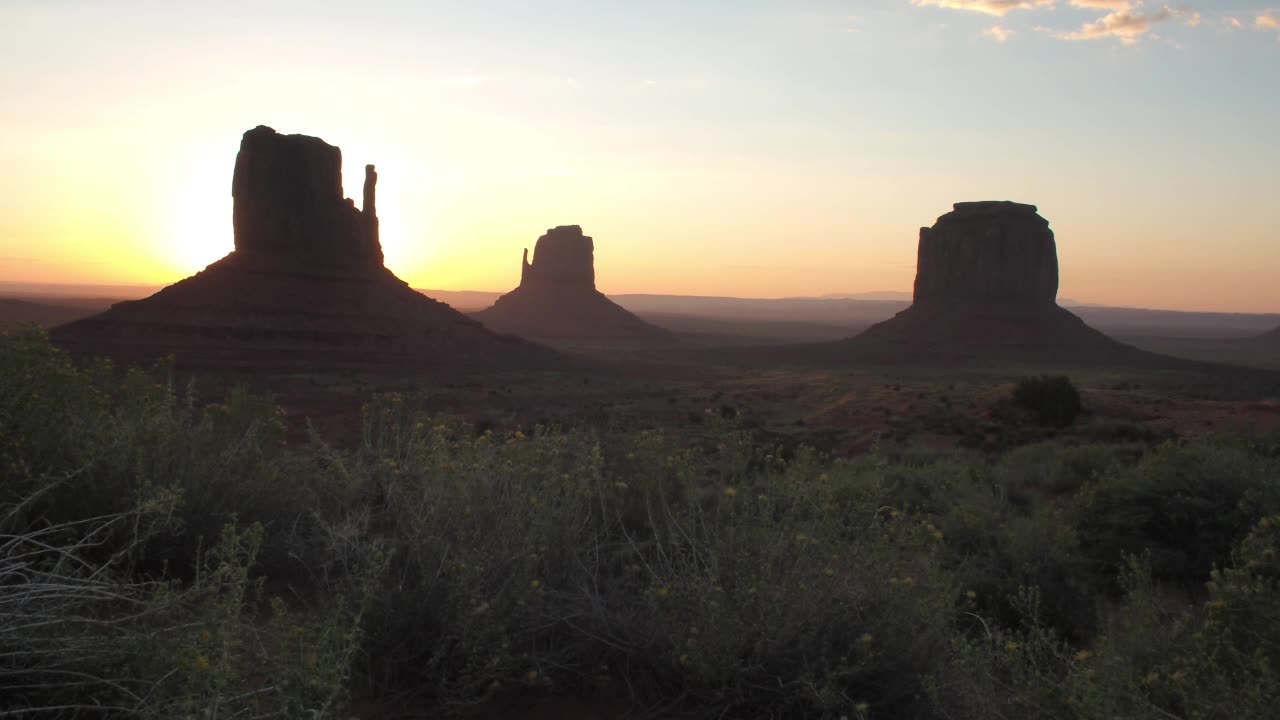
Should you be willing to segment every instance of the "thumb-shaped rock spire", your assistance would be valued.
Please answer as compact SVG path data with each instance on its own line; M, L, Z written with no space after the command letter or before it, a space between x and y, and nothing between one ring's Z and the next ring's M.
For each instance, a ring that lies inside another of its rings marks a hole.
M549 230L536 241L532 264L528 260L528 252L526 248L521 283L544 287L595 289L594 257L594 246L592 237L585 236L579 225L567 225Z

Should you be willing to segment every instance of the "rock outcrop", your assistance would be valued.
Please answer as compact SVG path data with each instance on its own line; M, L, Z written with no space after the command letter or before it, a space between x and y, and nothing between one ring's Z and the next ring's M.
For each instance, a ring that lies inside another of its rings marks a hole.
M585 236L579 225L553 227L537 240L534 251L535 264L529 261L526 247L522 264L521 286L539 289L563 289L586 292L595 290L594 251L593 237Z
M383 262L375 208L376 173L372 165L366 166L363 211L343 196L341 150L319 139L301 135L281 135L269 127L260 126L244 134L234 170L232 192L234 201L233 222L236 252L261 266L275 265L289 270L300 263L338 266L354 271L380 269Z
M998 363L1151 365L1161 358L1123 344L1086 325L1080 318L1057 305L1058 263L1054 234L1035 206L1009 202L955 203L953 211L940 217L933 227L920 230L917 271L913 304L890 319L874 325L856 337L823 347L815 353L857 361L936 365L989 365Z
M920 229L914 297L915 303L965 301L1014 302L1046 305L1055 303L1058 289L1058 267L1055 239L1048 222L1038 214L1036 206L1009 202L970 202L955 204L953 211L940 217L933 227Z
M232 179L234 251L200 272L142 300L119 303L106 312L55 329L52 339L76 355L107 355L131 362L172 354L181 366L279 369L352 367L441 368L523 367L559 364L558 355L520 339L497 335L458 312L415 291L384 267L376 211L376 174L373 164L365 167L362 209L343 196L341 150L313 137L280 134L261 125L244 134Z
M612 301L595 288L594 241L576 225L552 228L536 241L532 263L525 248L519 287L497 299L493 306L473 315L491 329L532 339L549 340L614 340L630 338L651 338L665 336L666 332L645 322Z

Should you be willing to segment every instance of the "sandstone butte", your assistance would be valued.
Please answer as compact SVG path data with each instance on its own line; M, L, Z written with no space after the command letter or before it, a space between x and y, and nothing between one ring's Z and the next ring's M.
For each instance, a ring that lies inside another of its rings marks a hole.
M282 134L260 125L243 135L232 178L234 251L201 271L144 299L115 304L106 312L54 329L52 339L76 356L101 355L132 362L173 355L179 366L288 369L388 367L418 369L556 366L561 360L553 351L517 338L498 335L455 310L412 289L384 266L376 207L377 174L373 165L365 166L362 209L343 196L341 150L315 137Z
M957 202L952 211L939 217L933 226L920 229L913 304L886 321L875 324L853 339L827 344L820 352L858 361L955 366L981 366L996 363L1028 363L1046 365L1157 365L1172 361L1121 343L1086 325L1080 318L1056 304L1059 281L1057 247L1053 231L1035 206L1007 201Z
M645 322L612 301L595 287L594 242L577 224L550 229L536 241L531 263L527 247L524 252L520 286L496 300L494 306L473 315L493 330L538 340L594 340L659 339L669 336L665 331Z

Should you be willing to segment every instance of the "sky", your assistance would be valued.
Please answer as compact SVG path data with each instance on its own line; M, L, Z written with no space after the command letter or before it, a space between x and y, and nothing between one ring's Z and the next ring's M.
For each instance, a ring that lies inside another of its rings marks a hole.
M240 135L258 124L319 137L343 149L346 193L359 203L364 163L376 163L383 246L389 267L415 287L504 291L518 284L522 251L551 226L579 223L595 240L598 285L603 292L776 297L911 289L919 232L958 201L1005 199L1036 204L1057 235L1062 297L1084 302L1190 310L1280 313L1280 0L1195 0L1183 5L1117 0L502 0L367 2L247 2L4 0L0 19L0 281L160 285L189 275L232 250L230 180Z

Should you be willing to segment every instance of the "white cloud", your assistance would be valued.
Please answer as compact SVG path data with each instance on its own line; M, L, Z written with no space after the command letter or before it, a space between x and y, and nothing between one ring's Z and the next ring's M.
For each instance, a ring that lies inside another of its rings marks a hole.
M1166 8L1148 15L1123 11L1111 12L1094 23L1085 24L1079 31L1057 33L1055 37L1065 40L1092 40L1113 37L1119 40L1122 44L1131 45L1137 44L1143 35L1151 31L1153 24L1166 20L1174 15L1172 10Z
M1002 17L1011 11L1045 7L1052 8L1057 0L912 0L912 4L919 7L935 7L976 12L996 16Z
M1124 11L1132 9L1135 4L1141 4L1140 2L1136 3L1132 0L1071 0L1070 4L1074 7L1089 9L1097 9L1115 11Z
M1189 11L1179 11L1178 14L1184 17L1184 23L1189 26L1194 27L1198 27L1202 21L1202 17L1199 12L1187 10Z
M1001 44L1005 43L1014 33L1014 31L998 26L993 26L983 30L983 35Z
M1263 30L1280 30L1280 10L1266 10L1263 14L1256 16L1254 25L1256 29Z
M1243 24L1238 18L1228 16L1223 18L1223 23L1229 27L1234 29L1238 29L1243 28Z

